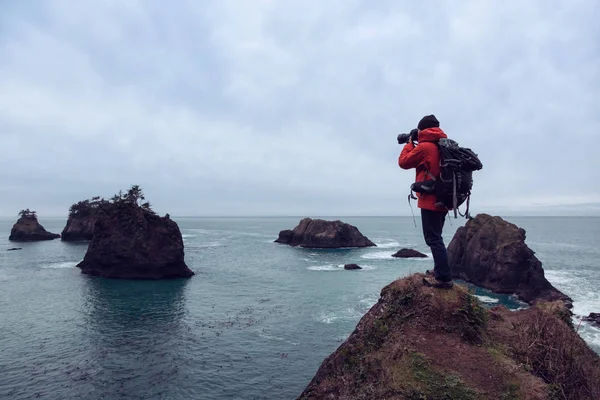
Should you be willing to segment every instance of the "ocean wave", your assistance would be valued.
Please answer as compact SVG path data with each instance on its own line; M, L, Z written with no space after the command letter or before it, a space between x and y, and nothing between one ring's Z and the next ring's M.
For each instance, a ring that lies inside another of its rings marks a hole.
M74 262L72 261L68 261L70 262L51 263L53 264L42 265L41 268L46 269L50 269L69 268L73 268L80 262L78 261Z
M195 237L198 235L188 234L182 234L182 238L184 238L182 239Z

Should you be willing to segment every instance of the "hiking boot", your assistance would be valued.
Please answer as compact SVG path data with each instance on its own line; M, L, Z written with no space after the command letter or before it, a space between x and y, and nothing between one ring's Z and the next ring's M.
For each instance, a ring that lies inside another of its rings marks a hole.
M448 281L442 281L438 280L434 277L429 276L423 278L423 283L425 286L443 289L451 289L453 286L453 282L452 280Z

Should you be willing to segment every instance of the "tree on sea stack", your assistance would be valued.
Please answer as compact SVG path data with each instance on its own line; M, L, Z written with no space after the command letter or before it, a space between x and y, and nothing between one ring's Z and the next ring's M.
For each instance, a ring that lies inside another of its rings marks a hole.
M37 213L36 211L32 211L28 208L23 210L22 210L17 214L21 217L24 218L37 219Z
M84 274L109 278L134 279L158 279L191 277L195 274L189 269L184 260L184 248L182 236L177 224L169 218L159 216L153 211L149 202L140 204L145 197L141 188L134 184L126 193L120 192L108 201L102 200L94 211L96 220L92 239L83 261L77 265Z

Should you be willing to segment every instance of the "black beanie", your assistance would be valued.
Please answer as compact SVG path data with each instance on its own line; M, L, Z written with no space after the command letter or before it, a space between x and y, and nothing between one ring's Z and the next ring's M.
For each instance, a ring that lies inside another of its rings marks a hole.
M419 130L423 130L429 128L435 127L439 127L440 126L439 122L436 117L432 114L433 115L428 115L423 117L419 122L417 127Z

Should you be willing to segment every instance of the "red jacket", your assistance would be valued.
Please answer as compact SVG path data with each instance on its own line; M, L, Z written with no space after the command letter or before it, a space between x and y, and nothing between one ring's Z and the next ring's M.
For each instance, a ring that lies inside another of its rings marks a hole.
M418 145L416 146L409 142L404 146L399 157L399 166L404 169L416 168L416 182L424 181L430 179L426 174L427 169L435 178L439 177L440 172L440 168L439 164L440 158L439 150L436 144L441 138L447 138L447 135L439 128L428 128L419 132L418 141ZM445 210L435 206L436 198L434 194L417 193L419 208L430 210Z

